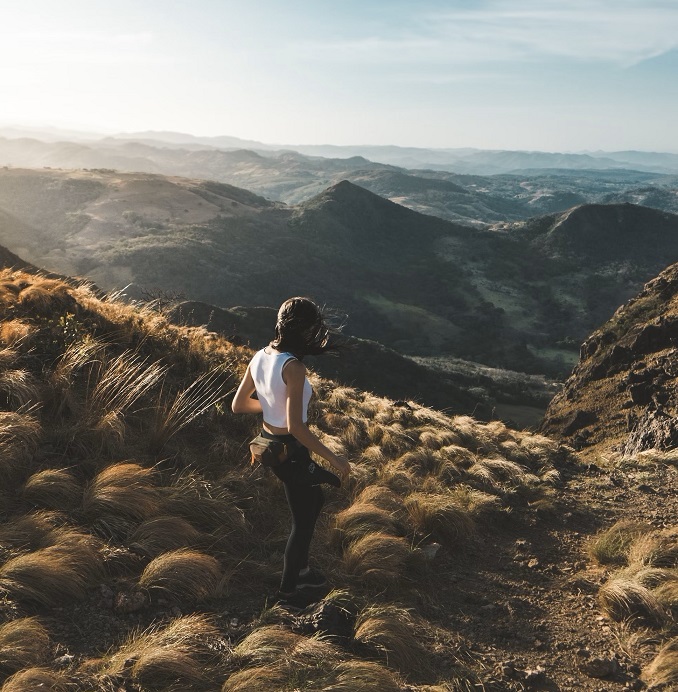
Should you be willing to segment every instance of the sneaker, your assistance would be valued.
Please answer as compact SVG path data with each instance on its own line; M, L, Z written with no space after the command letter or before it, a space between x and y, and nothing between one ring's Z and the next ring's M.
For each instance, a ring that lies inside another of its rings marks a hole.
M316 601L306 593L300 592L298 589L290 594L277 593L274 599L273 604L294 612L297 612L305 608Z
M306 574L300 574L297 580L297 589L308 588L318 588L326 586L328 582L325 576L317 570L310 568Z

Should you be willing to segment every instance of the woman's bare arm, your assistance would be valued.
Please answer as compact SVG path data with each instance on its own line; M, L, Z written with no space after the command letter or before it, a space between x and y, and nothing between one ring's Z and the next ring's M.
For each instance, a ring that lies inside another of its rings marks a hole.
M248 365L246 372L237 390L232 402L232 411L235 413L261 413L262 409L261 404L258 399L251 398L255 390L255 385L250 370L250 366Z
M343 457L332 452L308 427L303 421L303 393L306 371L305 365L297 360L291 360L284 369L284 376L287 386L287 419L289 432L303 445L329 462L344 480L350 474L350 463Z

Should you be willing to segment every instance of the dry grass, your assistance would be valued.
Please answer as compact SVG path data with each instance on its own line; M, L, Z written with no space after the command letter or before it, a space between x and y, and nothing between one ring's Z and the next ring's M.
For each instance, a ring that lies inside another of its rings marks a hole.
M29 603L52 607L71 601L83 599L88 588L101 580L103 573L102 559L93 547L84 542L65 542L10 559L0 569L0 588L8 597L21 603Z
M348 545L344 553L342 562L344 570L349 574L362 578L370 582L384 583L395 582L403 577L407 561L411 554L410 546L404 538L381 533L369 533Z
M641 565L653 567L665 567L669 568L678 566L678 527L658 532L646 533L635 540L629 548L628 561L630 565Z
M144 570L139 579L139 586L153 593L162 593L182 602L196 603L214 596L221 577L221 569L217 560L210 556L191 549L184 548L162 554L151 561Z
M666 620L666 613L659 601L652 591L635 580L623 575L615 575L599 589L598 600L603 610L614 620L620 621L635 617L642 619L653 624L660 624Z
M207 616L194 614L179 618L164 627L154 626L144 632L133 634L110 657L103 667L101 673L106 676L130 679L148 689L172 691L215 689L211 679L215 669L222 660L225 649L223 640L218 629Z
M643 670L641 678L648 686L657 686L664 685L669 686L678 685L678 638L674 638L663 646L653 661ZM671 686L666 689L672 689Z
M335 515L334 519L336 532L337 542L343 546L370 533L379 532L391 535L404 535L404 527L394 516L392 512L378 507L367 502L355 502L351 506Z
M377 656L383 657L388 665L406 674L413 673L421 673L425 667L426 651L421 642L421 636L417 622L409 610L391 605L381 605L366 607L358 616L355 626L354 638L374 651Z
M15 674L6 681L0 689L1 692L35 692L41 690L49 690L52 692L66 692L73 689L73 686L64 674L45 668L35 667L20 671Z
M0 480L11 481L24 474L29 470L34 452L41 433L41 427L37 418L29 413L0 411Z
M160 516L146 521L139 525L130 538L130 546L152 558L169 551L192 546L201 542L204 536L186 520L177 516Z
M99 473L84 491L82 508L85 514L92 522L94 526L106 535L116 537L124 537L140 523L158 514L161 506L159 490L155 487L155 475L152 470L146 469L135 463L128 462L111 465Z
M594 538L587 547L590 557L601 565L621 565L628 564L628 554L631 544L641 536L652 530L647 524L629 520L624 520L614 524L611 528L604 531Z
M451 492L437 494L420 492L410 494L405 501L405 506L414 525L418 530L428 534L432 534L448 542L454 542L467 539L473 535L475 526L470 510L457 504L456 496Z
M379 664L365 661L349 661L339 664L334 671L333 680L323 688L323 692L355 692L362 690L373 692L401 692L403 687L398 678L392 673Z
M0 372L0 402L2 402L4 408L11 410L25 409L33 405L39 404L42 400L41 392L38 382L32 374L26 370L22 369L7 369Z
M82 499L82 488L71 472L65 469L48 469L31 475L24 485L21 493L24 500L38 507L57 510L71 510L80 506Z
M154 429L151 434L150 441L152 448L157 451L161 450L168 441L180 431L224 399L232 390L225 389L232 380L232 376L228 369L232 367L232 363L222 363L217 367L200 375L187 388L177 393L171 405L158 408L158 415Z
M279 692L286 689L286 684L289 677L289 671L282 666L270 665L247 668L236 672L228 678L221 688L221 692Z
M57 529L65 522L64 516L57 512L39 510L0 525L0 546L15 549L35 550L55 544L59 535Z
M46 629L36 617L23 618L8 622L0 626L0 672L4 675L8 675L28 667L38 665L44 661L48 654L50 647L50 638Z

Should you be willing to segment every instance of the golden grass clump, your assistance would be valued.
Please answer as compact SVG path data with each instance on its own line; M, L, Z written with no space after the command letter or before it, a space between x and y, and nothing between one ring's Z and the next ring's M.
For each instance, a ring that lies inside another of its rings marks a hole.
M0 525L0 546L15 549L35 550L41 548L47 547L54 544L58 535L57 528L64 523L65 519L59 512L39 510Z
M142 687L154 690L200 690L205 688L214 689L210 679L214 669L222 659L225 645L218 629L207 616L195 614L176 619L164 627L153 626L144 632L133 634L118 650L113 653L100 671L106 676L121 677L139 683Z
M41 432L41 427L37 418L29 413L0 411L0 478L12 478L25 472L33 454Z
M409 610L392 605L374 605L363 609L356 620L354 631L354 638L372 649L378 656L383 657L388 665L397 669L406 674L412 672L421 672L426 655L426 651L421 642L421 635L418 631L417 622Z
M622 621L629 618L636 617L643 619L653 624L661 624L666 618L666 612L653 592L634 579L624 574L619 574L614 576L603 585L598 594L598 600L603 610L613 619L617 621Z
M13 319L0 322L0 342L6 344L11 347L22 343L26 343L36 331L35 327L24 321L17 319Z
M403 577L407 561L411 554L410 546L404 538L381 533L369 533L353 542L345 549L343 557L343 567L347 573L360 577L374 583L391 583Z
M46 469L30 476L24 485L21 494L24 500L38 507L57 510L71 510L76 508L80 505L82 498L82 488L71 472L65 469Z
M16 673L6 680L0 689L0 692L35 692L39 690L48 690L51 692L66 692L74 687L65 675L59 672L40 667L32 667Z
M99 473L84 491L82 506L84 513L99 529L112 536L124 536L134 527L143 521L155 516L160 510L160 493L154 485L155 475L153 471L132 462L124 462L109 466Z
M305 638L280 625L269 625L255 629L233 649L233 656L241 660L257 664L263 664L281 661Z
M370 533L380 532L391 535L400 535L404 534L404 528L391 512L376 506L368 502L354 502L351 506L335 515L334 524L338 543L345 545Z
M152 558L171 550L193 546L201 541L203 535L185 519L177 516L158 516L141 523L130 537L130 546Z
M648 686L654 686L658 687L661 685L669 686L678 685L678 637L674 637L664 645L651 663L642 671L641 678Z
M76 542L64 542L10 559L0 569L0 588L8 597L21 603L33 603L48 607L59 605L65 601L82 600L86 593L87 588L98 582L103 576L103 564L100 556L93 547L84 541Z
M652 527L646 524L632 520L623 520L616 523L611 527L598 535L588 544L588 553L599 565L623 565L628 564L628 554L631 544L641 536L651 531Z
M282 666L269 665L243 669L232 674L226 681L221 688L221 692L279 692L285 689L289 676L289 671Z
M393 673L377 663L366 661L348 661L338 664L334 670L333 680L322 688L323 692L355 692L362 690L373 692L401 692L403 685Z
M5 408L12 410L24 409L32 404L39 404L42 399L39 385L34 376L29 371L22 369L5 369L0 374L0 400Z
M73 289L62 281L35 276L31 277L32 283L21 290L17 302L23 311L33 314L50 317L56 314L73 313L77 310L77 304L73 294Z
M644 534L631 543L628 554L628 561L630 565L643 565L653 567L665 567L669 568L678 566L678 527Z
M172 403L158 409L158 415L154 429L151 434L150 444L153 449L159 450L175 435L204 413L211 409L225 398L230 392L226 391L226 385L233 379L228 370L229 363L221 363L218 367L208 370L197 377L189 386L177 393Z
M174 598L194 603L202 601L215 595L221 575L221 569L217 560L213 557L191 549L183 548L159 555L146 566L139 579L139 586L152 592L168 594Z
M36 617L27 617L7 622L0 626L0 672L4 676L9 675L25 668L37 665L44 661L49 651L50 643L50 638L46 629Z
M475 524L471 513L468 508L458 505L455 494L449 493L432 493L416 492L409 495L405 500L405 507L415 527L420 531L433 534L448 542L454 542L466 539L474 534Z
M397 513L403 510L403 502L402 498L387 487L375 484L369 486L362 490L355 500L356 503L362 503L371 504L392 513Z

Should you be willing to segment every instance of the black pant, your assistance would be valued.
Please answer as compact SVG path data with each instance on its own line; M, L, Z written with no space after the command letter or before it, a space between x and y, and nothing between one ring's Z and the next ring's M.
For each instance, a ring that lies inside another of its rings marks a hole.
M280 591L286 593L294 592L300 570L308 566L308 554L316 522L324 503L324 494L319 483L327 481L318 473L308 473L308 466L313 463L308 449L302 445L291 435L274 435L262 430L263 437L284 441L291 454L288 460L272 469L276 476L282 481L292 518L292 526L285 550L283 572ZM318 482L313 486L311 482Z

